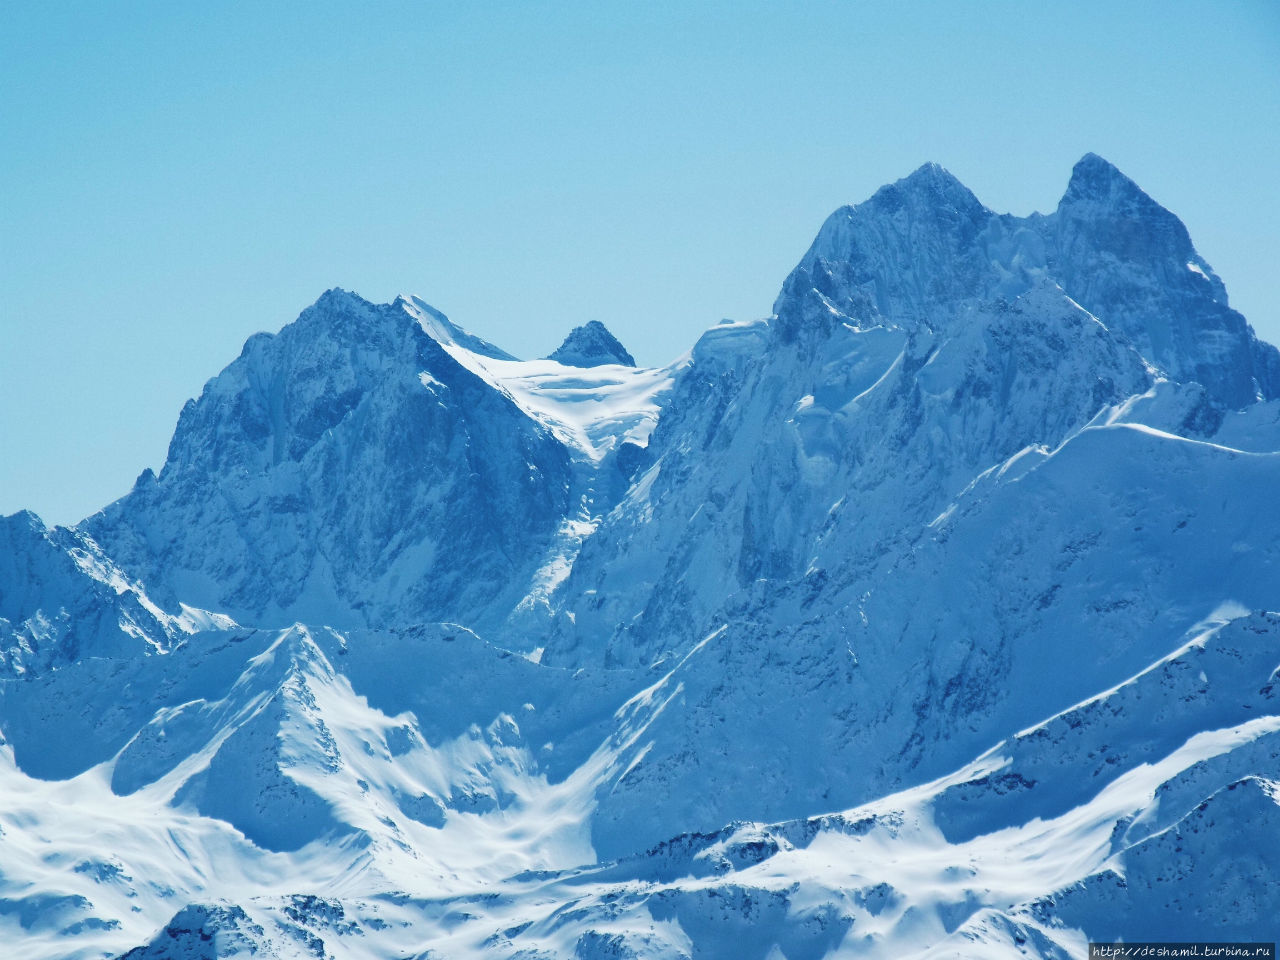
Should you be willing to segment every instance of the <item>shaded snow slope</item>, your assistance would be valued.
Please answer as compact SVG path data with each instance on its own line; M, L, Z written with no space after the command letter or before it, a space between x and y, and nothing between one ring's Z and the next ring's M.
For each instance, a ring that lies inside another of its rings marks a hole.
M639 836L655 843L679 824L704 831L732 818L777 819L824 807L850 805L944 772L1051 710L1062 709L1116 683L1162 654L1170 642L1230 601L1247 609L1266 608L1275 588L1280 551L1254 531L1280 528L1280 516L1265 493L1280 481L1280 454L1249 455L1115 425L1088 429L1024 476L992 474L960 500L948 517L911 542L888 544L875 570L845 555L844 538L821 546L811 573L793 585L761 584L725 615L725 631L679 673L684 709L667 713L655 723L653 748L603 802L595 823L600 848L617 853ZM698 787L709 780L721 785L710 794ZM1204 490L1216 491L1211 506L1201 498Z
M760 591L815 578L839 566L842 580L871 575L888 553L926 534L928 525L982 472L1029 447L1055 447L1105 409L1150 388L1154 375L1134 351L1045 281L1011 302L973 307L955 328L945 332L843 323L803 342L780 342L775 325L712 330L700 343L650 446L655 463L586 546L563 590L564 605L574 615L549 653L559 658L589 658L600 649L607 662L648 662L710 628Z
M427 839L406 830L393 809L365 843L330 840L275 854L251 846L216 820L155 809L146 818L136 816L145 791L120 799L103 794L99 828L113 838L112 855L95 854L97 848L71 821L61 825L55 872L29 858L22 841L5 840L8 878L29 871L39 877L8 920L32 948L31 956L81 956L90 945L135 942L144 922L131 908L176 905L148 946L131 957L232 956L251 947L258 957L1080 957L1088 940L1127 936L1255 937L1280 891L1259 826L1276 817L1274 780L1280 773L1273 689L1279 619L1263 614L1204 624L1202 632L1111 690L1022 732L939 779L837 812L768 824L740 822L702 833L683 833L623 859L570 868L556 867L555 850L570 858L581 853L548 840L558 821L537 803L536 789L574 793L573 778L559 787L538 788L510 800L503 814L449 810ZM10 767L2 772L10 795L8 817L18 820L66 793L66 786L25 780ZM620 710L623 727L663 706L655 688ZM543 869L518 869L518 850L541 849ZM1224 889L1236 908L1213 910L1205 891ZM235 851L237 870L201 870ZM83 796L101 787L84 775L72 782ZM626 741L609 740L583 768ZM417 841L383 851L384 837ZM332 797L342 797L341 777L329 780ZM175 843L186 852L178 863L170 862ZM1118 732L1137 749L1115 747Z
M37 674L84 657L129 657L148 652L165 652L187 635L207 626L232 626L231 618L180 605L177 614L164 613L148 596L142 584L129 578L84 532L62 528L48 529L34 514L25 511L0 520L0 677Z

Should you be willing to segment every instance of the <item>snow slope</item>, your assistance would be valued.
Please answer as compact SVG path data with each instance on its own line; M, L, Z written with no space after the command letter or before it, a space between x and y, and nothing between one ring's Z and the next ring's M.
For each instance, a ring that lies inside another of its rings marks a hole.
M552 358L520 362L411 296L381 306L332 290L276 335L261 334L183 410L164 469L74 529L49 529L28 513L0 525L0 940L30 957L622 958L1083 957L1089 939L1270 940L1280 903L1272 825L1280 822L1280 614L1280 505L1280 354L1256 339L1177 220L1103 159L1083 158L1054 214L1017 218L992 212L934 164L829 217L765 319L716 325L670 366L642 370L600 323L576 329Z

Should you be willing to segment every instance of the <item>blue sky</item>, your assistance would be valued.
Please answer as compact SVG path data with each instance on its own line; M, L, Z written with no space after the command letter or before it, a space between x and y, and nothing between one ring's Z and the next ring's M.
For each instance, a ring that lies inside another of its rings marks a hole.
M329 286L343 286L376 301L413 291L471 330L524 357L549 353L573 324L602 319L641 362L666 362L718 319L767 315L776 292L828 213L931 160L947 166L991 208L1020 214L1054 208L1074 162L1087 150L1103 154L1181 218L1243 312L1266 339L1280 338L1280 4L1152 3L573 3L50 3L7 5L0 49L0 514L28 506L52 522L73 522L126 492L143 467L160 465L181 404L236 355L249 333L280 328Z

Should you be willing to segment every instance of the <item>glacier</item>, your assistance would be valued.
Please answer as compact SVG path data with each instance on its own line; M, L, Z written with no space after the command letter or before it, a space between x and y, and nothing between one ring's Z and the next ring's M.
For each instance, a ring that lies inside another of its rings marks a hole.
M1177 218L1092 153L1079 161L1053 214L996 214L933 163L827 219L765 318L716 324L666 367L642 368L599 320L579 326L548 358L520 361L411 295L381 305L334 288L276 334L260 334L182 410L163 467L144 471L129 494L73 527L49 527L28 511L0 522L0 939L30 958L597 958L1084 957L1090 940L1269 940L1280 906L1273 824L1280 821L1280 352L1258 340Z

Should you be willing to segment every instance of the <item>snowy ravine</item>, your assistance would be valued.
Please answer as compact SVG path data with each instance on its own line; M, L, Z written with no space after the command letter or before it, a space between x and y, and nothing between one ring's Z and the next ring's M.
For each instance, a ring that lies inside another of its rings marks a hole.
M1275 941L1280 932L1280 617L1280 459L1280 352L1256 339L1178 220L1104 160L1081 159L1055 213L1020 218L994 213L934 164L829 217L765 319L715 325L666 368L641 368L600 321L578 326L548 358L521 362L412 296L381 305L332 289L276 335L260 334L183 409L163 468L77 527L49 529L31 512L0 519L0 944L22 958L522 958L768 959L1084 957L1089 940Z

